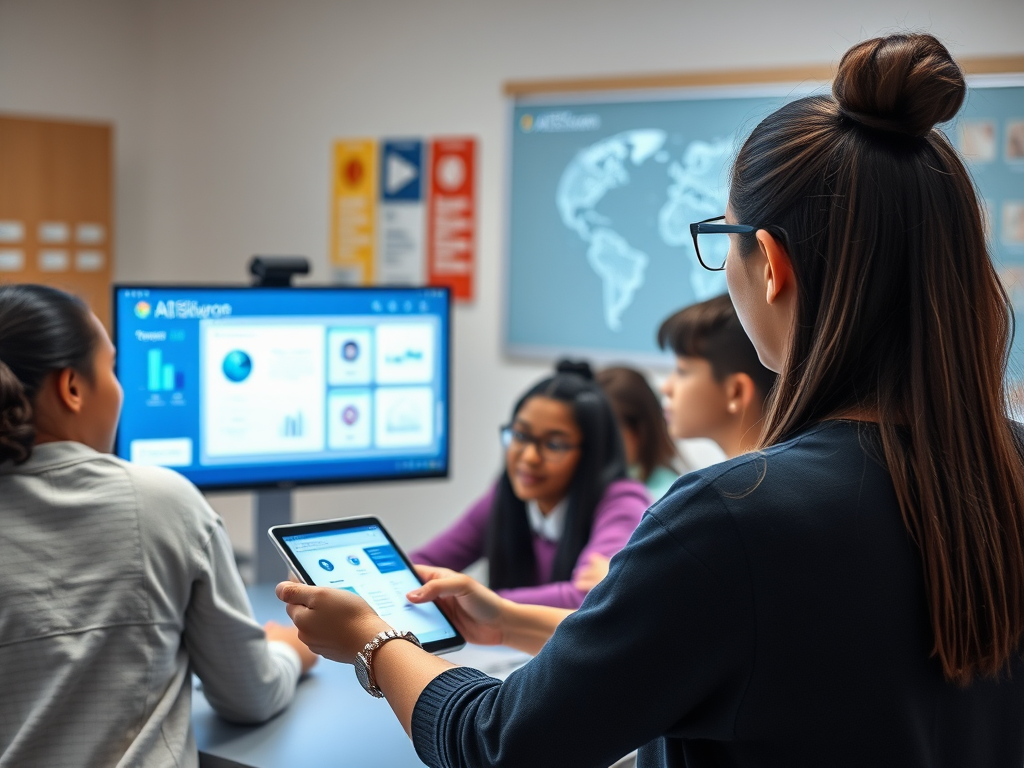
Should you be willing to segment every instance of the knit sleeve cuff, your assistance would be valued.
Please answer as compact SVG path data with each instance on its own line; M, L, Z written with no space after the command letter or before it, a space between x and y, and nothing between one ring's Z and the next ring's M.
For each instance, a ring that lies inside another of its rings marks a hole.
M481 671L466 667L453 667L434 678L421 693L414 708L411 727L413 743L419 758L430 768L448 768L453 765L447 746L453 742L448 732L453 714L452 709L462 695L475 688L485 689L502 684L499 680L490 677Z

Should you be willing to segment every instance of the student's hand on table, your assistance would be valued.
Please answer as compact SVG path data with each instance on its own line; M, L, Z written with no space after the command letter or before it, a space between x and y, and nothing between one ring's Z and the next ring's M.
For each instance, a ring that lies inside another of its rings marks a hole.
M285 626L269 620L263 627L268 641L277 641L285 643L294 649L299 655L303 674L309 671L316 663L319 657L308 648L298 637L298 630L294 627Z
M497 645L505 642L502 621L506 601L491 590L465 574L434 566L414 565L418 575L426 582L423 587L408 593L407 597L414 605L435 601L452 621L468 642L483 645Z
M602 580L608 575L609 569L610 558L598 553L590 553L589 562L578 572L573 582L574 587L583 591L589 592Z
M352 664L357 654L380 632L392 629L362 598L348 591L304 585L289 581L278 584L276 594L279 599L288 604L287 612L298 629L298 638L314 653L334 661Z

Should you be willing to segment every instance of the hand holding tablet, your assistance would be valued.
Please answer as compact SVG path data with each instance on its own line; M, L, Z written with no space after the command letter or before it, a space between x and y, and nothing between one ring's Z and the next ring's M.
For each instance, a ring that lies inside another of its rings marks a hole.
M331 610L325 612L322 620L337 624L337 631L323 626L328 635L339 639L328 648L310 647L325 657L349 663L362 648L360 643L351 654L340 636L369 639L378 632L390 628L415 634L425 650L436 654L463 648L465 641L439 607L433 603L415 605L406 598L407 593L423 586L408 560L376 517L361 517L319 522L276 526L267 532L289 566L305 584L351 593L363 600L346 599L344 595L305 590L297 585L279 585L278 596L289 604L289 615L313 608L306 600L331 600Z

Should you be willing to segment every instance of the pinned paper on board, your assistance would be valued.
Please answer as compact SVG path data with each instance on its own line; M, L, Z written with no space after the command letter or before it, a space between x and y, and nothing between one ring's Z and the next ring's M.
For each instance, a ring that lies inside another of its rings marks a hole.
M377 283L393 285L423 285L426 277L423 254L425 236L424 230L423 182L422 177L424 142L417 140L387 140L381 143L382 173L382 186L379 210L379 233L376 266Z
M466 302L474 296L476 213L476 138L453 138L358 139L337 141L334 146L330 259L336 283L356 285L430 285L450 287L455 298Z
M24 224L20 221L2 220L0 223L0 243L19 243L24 240L25 234Z
M374 265L375 207L377 192L376 142L371 139L336 141L334 148L331 262L336 283L355 285L369 285L375 282Z

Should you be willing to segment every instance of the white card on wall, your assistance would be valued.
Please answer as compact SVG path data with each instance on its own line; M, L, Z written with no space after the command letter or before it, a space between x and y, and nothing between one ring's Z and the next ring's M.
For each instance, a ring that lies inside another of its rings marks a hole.
M51 244L68 242L69 236L69 227L67 223L61 222L43 222L39 224L38 233L38 238L41 243Z
M103 243L106 239L105 226L98 223L79 223L76 227L76 240L79 244L88 245L95 245Z
M21 272L24 268L25 261L23 251L19 249L2 249L0 252L0 272Z
M0 243L17 243L23 241L24 237L24 225L21 221L7 220L2 220L0 223Z
M77 271L86 272L95 272L103 269L105 262L104 252L97 250L81 250L76 253L75 266Z
M39 253L38 263L40 271L47 272L55 272L68 271L70 264L69 256L67 250L44 250Z

